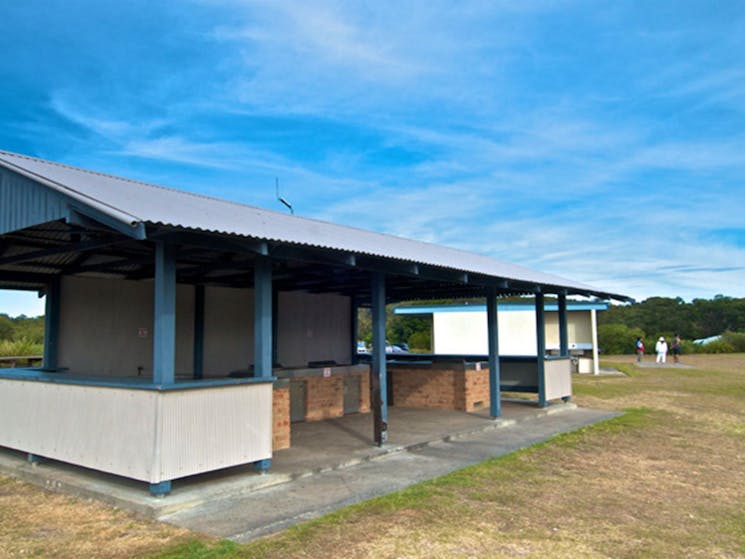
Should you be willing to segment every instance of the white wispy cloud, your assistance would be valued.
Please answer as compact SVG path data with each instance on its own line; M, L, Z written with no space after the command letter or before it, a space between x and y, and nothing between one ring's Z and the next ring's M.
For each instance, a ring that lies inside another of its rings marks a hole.
M79 165L91 161L125 173L132 167L140 168L139 178L274 208L274 180L277 176L298 213L464 248L635 296L729 293L743 295L743 248L716 230L742 227L742 193L745 188L743 43L738 32L745 20L728 4L732 17L698 21L687 3L671 14L651 3L643 13L622 3L599 9L588 2L525 1L408 2L403 6L380 3L196 0L178 9L183 27L149 27L140 35L134 16L121 24L134 27L127 37L138 37L136 61L127 59L127 49L108 43L105 31L97 30L101 49L91 54L90 43L70 41L71 63L58 71L65 84L45 84L40 97L54 118L12 124L27 143L38 137L65 145L65 160ZM153 5L146 15L153 21L171 21L173 10Z

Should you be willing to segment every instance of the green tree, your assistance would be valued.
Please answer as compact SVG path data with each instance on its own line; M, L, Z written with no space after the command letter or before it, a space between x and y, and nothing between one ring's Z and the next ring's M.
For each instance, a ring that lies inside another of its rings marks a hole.
M598 345L601 352L605 354L633 354L635 351L635 346L637 337L641 337L645 342L647 351L652 343L645 340L645 333L639 328L631 328L623 324L606 324L598 326Z
M4 314L0 314L0 340L8 340L12 339L13 332L14 328L12 319L8 315Z

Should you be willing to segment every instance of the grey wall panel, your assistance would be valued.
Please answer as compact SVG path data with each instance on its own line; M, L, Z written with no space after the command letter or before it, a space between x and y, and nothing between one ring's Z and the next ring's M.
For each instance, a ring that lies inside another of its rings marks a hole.
M305 366L310 361L333 360L339 363L351 363L350 323L351 301L349 297L327 294L309 294L301 292L283 292L279 294L278 308L279 331L278 350L278 360L284 367Z
M204 377L224 376L231 371L247 368L253 361L253 289L243 289L207 287L205 291L204 357Z
M193 374L193 353L194 331L194 312L195 290L194 286L186 285L177 285L176 302L176 363L175 367L176 374L191 377Z
M61 367L68 367L72 372L96 375L137 376L140 366L143 376L152 376L152 363L153 289L152 282L146 281L141 282L103 279L66 277L62 279L59 339L59 363ZM179 285L177 290L176 374L190 376L192 367L193 327L193 286Z
M66 216L67 210L64 198L56 192L14 172L0 167L0 234L18 230L35 225L59 219Z

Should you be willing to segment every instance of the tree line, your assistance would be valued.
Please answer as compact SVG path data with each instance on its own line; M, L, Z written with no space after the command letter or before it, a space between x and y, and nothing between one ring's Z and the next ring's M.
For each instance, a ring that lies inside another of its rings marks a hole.
M602 352L608 354L633 353L636 338L640 336L644 340L647 350L651 351L656 340L662 335L669 341L676 332L684 339L684 351L702 350L722 352L734 351L745 352L745 298L735 298L718 295L711 299L695 299L689 303L680 298L652 297L638 303L627 305L611 305L607 311L598 313L598 341ZM0 354L24 355L40 353L44 336L44 317L29 317L22 315L15 317L0 313ZM405 342L413 349L431 351L432 322L431 317L404 315L393 315L392 304L387 309L387 339L394 344ZM359 313L359 337L370 344L372 335L369 311L365 309ZM703 347L694 347L691 340L723 335L723 339ZM432 304L463 302L451 300L427 301Z
M735 298L718 295L711 299L695 299L689 303L680 298L651 297L639 303L628 305L612 306L606 311L598 314L598 345L605 354L633 353L636 337L642 337L647 351L652 351L656 340L662 336L669 342L674 334L678 333L684 341L684 351L697 351L720 352L745 351L745 298ZM713 336L723 336L720 340L704 346L695 346L692 340L708 338Z
M13 317L0 313L0 357L7 356L40 355L43 351L44 329L44 316L30 318L24 315Z
M598 313L598 342L602 352L606 354L633 353L637 336L644 340L647 351L653 351L655 342L661 335L669 342L676 332L682 337L684 351L745 352L745 298L735 298L718 295L711 299L696 299L687 303L681 298L651 297L641 302L628 305L611 305L607 311ZM396 305L388 305L387 310L387 340L394 344L407 343L413 350L431 351L432 321L430 316L394 315L391 309ZM359 315L358 331L360 339L369 344L372 336L370 315L368 309L362 309ZM703 346L694 346L693 340L721 335L723 339ZM429 305L438 304L462 303L462 300L434 300L423 302ZM533 299L512 297L504 300L528 302ZM483 303L483 300L473 299L474 303Z

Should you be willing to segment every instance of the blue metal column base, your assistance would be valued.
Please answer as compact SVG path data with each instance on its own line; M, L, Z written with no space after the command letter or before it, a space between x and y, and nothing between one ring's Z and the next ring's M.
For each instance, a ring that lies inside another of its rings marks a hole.
M272 459L263 459L253 463L255 470L261 474L266 474L272 465Z
M166 480L158 483L151 483L149 487L150 492L152 496L161 497L166 495L171 492L172 484L170 480Z
M27 461L32 464L36 464L40 463L43 459L41 456L30 453L28 453L27 456Z

